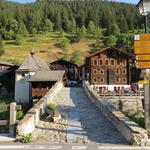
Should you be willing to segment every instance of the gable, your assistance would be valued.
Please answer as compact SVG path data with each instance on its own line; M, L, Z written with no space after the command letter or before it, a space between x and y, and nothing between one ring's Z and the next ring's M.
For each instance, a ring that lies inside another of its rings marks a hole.
M95 57L99 58L97 57L102 57L102 58L106 56L109 58L120 59L128 59L132 57L132 55L128 53L127 53L115 48L108 47L106 48L100 49L86 57L89 58L97 58Z

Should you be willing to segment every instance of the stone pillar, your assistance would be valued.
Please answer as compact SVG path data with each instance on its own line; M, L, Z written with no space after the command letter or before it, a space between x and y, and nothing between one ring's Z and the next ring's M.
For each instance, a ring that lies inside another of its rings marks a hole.
M9 131L10 135L14 136L15 134L15 130L16 116L16 103L14 102L10 104L10 118L9 127Z

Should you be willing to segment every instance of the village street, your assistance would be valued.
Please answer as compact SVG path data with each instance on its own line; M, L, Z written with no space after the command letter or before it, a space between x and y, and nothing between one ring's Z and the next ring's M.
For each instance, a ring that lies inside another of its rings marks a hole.
M62 120L55 122L57 123L50 123L47 119L45 122L45 119L40 120L37 127L33 133L33 143L36 142L46 142L67 143L90 144L111 145L129 145L126 141L122 136L115 128L103 115L92 103L88 98L82 88L63 88L59 94L57 94L53 100L54 103L58 104L58 109L60 112L62 116Z

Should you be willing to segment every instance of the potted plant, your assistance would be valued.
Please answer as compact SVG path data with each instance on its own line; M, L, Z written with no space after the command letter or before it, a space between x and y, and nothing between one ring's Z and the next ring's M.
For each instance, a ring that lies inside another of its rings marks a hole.
M51 116L52 118L54 116L56 109L56 105L54 104L51 104L47 105L47 107L45 109L46 114Z
M49 104L45 109L46 114L48 115L47 119L50 118L50 121L54 122L61 119L61 116L59 112L56 108L56 105L54 104Z

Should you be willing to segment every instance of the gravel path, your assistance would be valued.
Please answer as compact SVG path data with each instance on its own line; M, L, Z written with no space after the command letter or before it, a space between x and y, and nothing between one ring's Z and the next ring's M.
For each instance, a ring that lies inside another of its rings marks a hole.
M54 103L57 104L59 110L62 116L61 120L55 123L51 123L48 121L44 120L40 120L37 127L34 132L33 135L33 141L40 142L53 142L51 141L62 143L95 143L103 145L114 145L112 144L126 145L127 143L120 133L116 130L114 126L109 122L90 100L89 100L84 91L82 88L63 88L60 93L56 95L54 99Z

